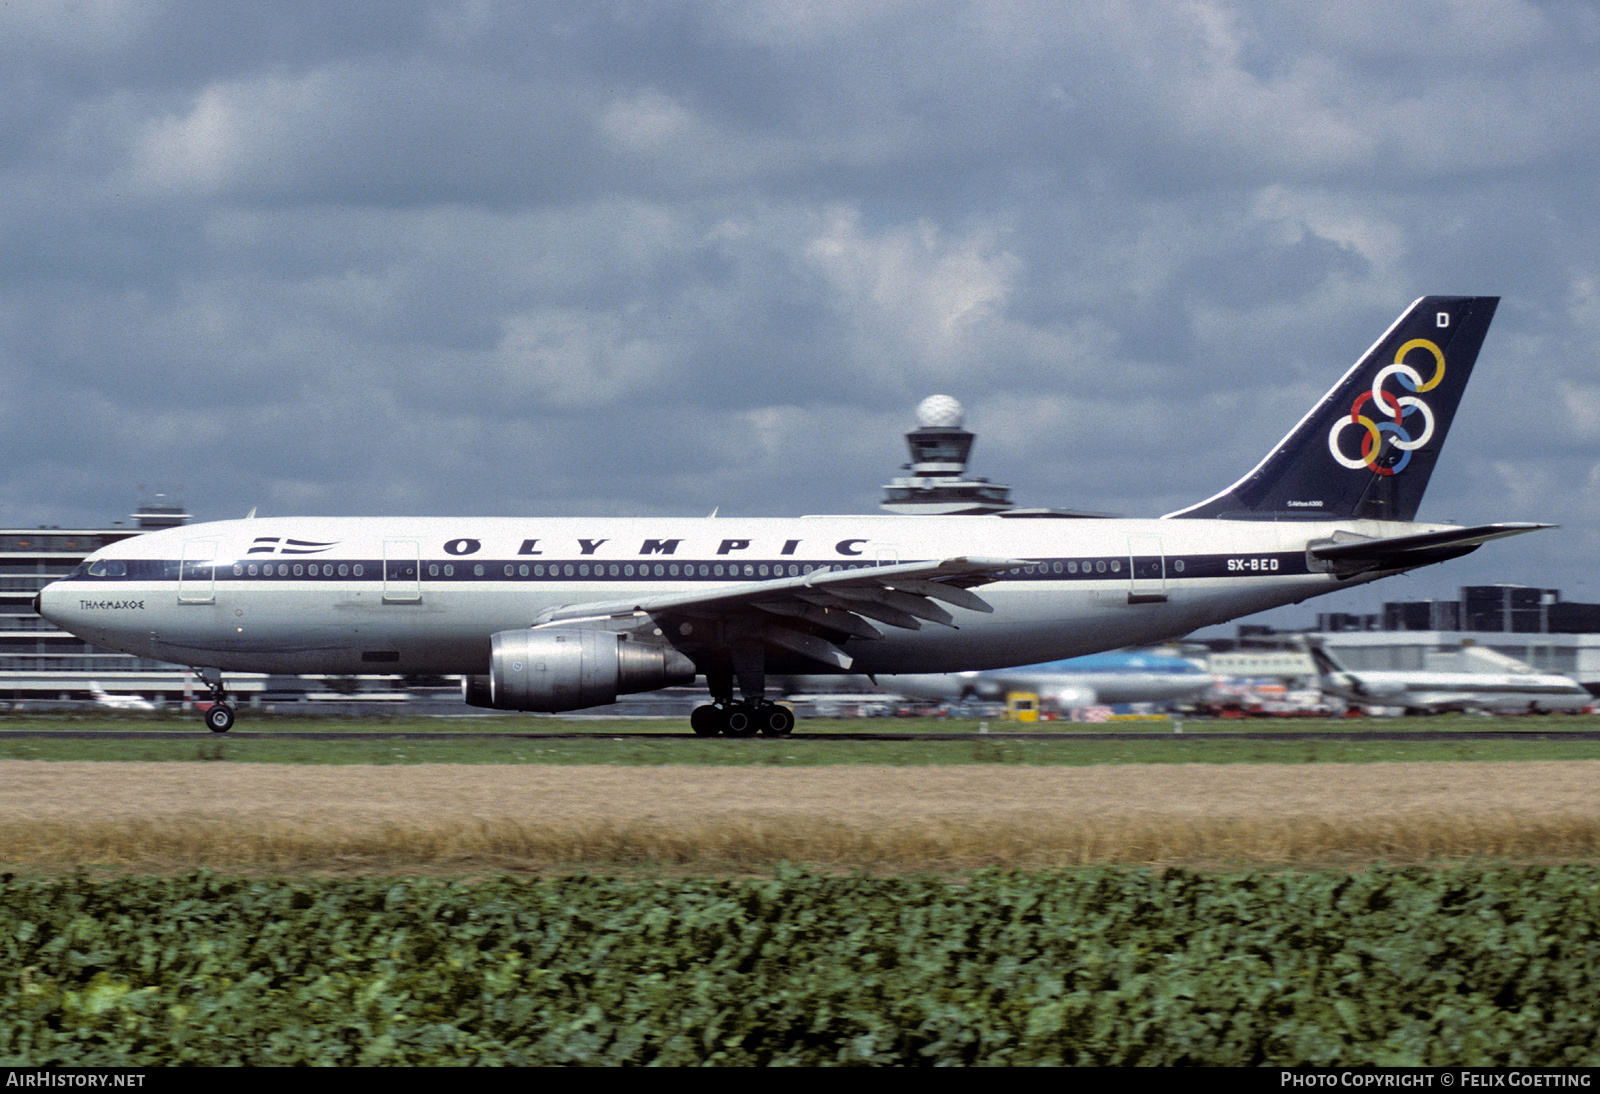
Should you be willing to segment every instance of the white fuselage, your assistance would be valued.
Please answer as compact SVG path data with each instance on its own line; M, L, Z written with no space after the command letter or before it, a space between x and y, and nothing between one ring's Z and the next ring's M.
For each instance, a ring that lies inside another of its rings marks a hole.
M97 705L115 710L139 710L150 711L156 709L156 704L138 695L115 695L96 689L91 694Z
M1342 531L1377 538L1440 530L1451 526L1352 520L1326 522L1159 519L1011 519L992 517L823 516L786 519L292 518L227 521L163 530L111 544L40 594L41 614L95 644L179 664L235 671L335 673L481 673L487 669L493 633L530 626L541 613L561 606L712 589L811 572L968 555L1028 560L976 589L994 612L954 608L955 627L886 628L882 639L846 639L851 671L875 673L941 672L1030 664L1159 640L1385 575L1372 572L1342 579L1307 559L1307 545ZM817 672L812 661L769 659L769 672Z
M1345 670L1321 674L1318 682L1322 690L1357 705L1401 708L1424 711L1485 711L1511 713L1563 711L1576 712L1596 702L1586 689L1570 678L1560 675L1525 673L1413 672L1389 671L1355 672Z

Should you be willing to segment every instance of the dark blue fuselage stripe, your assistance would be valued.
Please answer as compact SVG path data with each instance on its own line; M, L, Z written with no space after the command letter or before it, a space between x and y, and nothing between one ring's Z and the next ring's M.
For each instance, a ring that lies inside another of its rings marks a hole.
M416 562L389 560L387 580L424 583L622 581L753 581L785 579L824 569L833 571L877 569L874 562L796 562L788 559L742 562L577 561L529 562L525 559L469 561L454 558ZM1296 576L1309 574L1304 551L1278 553L1169 556L1121 556L1050 558L990 575L996 581L1170 581L1224 577ZM317 581L385 581L384 559L308 562L261 561L254 559L216 567L198 562L184 563L184 582ZM124 560L127 573L115 576L92 575L80 571L59 579L95 583L178 581L180 563L175 560Z

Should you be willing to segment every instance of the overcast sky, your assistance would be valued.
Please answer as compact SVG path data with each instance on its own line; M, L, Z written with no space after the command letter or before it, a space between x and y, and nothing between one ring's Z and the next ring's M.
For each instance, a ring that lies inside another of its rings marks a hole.
M1561 588L1568 599L1600 600L1600 210L1600 10L1590 3L1421 0L1305 5L1238 2L706 2L212 3L20 0L0 8L0 425L5 439L0 524L98 525L125 516L152 489L174 489L201 520L261 514L750 515L874 511L924 395L956 395L979 437L972 470L1015 486L1018 501L1153 517L1209 495L1247 471L1413 298L1430 293L1502 295L1502 305L1420 516L1426 519L1554 521L1566 526L1296 611L1355 610L1495 580Z

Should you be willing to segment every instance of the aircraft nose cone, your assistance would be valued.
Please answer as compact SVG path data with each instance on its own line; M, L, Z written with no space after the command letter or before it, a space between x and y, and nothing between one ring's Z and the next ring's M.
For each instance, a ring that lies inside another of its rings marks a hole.
M52 582L40 590L33 599L32 605L35 613L57 626L67 629L64 610L66 603L63 592L57 588L58 583Z

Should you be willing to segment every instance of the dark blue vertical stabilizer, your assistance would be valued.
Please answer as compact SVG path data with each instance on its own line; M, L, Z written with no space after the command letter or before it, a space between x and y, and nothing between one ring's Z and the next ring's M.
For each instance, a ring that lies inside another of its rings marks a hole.
M1226 491L1168 517L1270 520L1363 518L1408 521L1413 520L1500 298L1430 296L1417 300L1255 469Z

